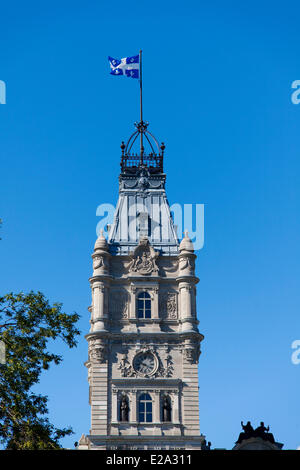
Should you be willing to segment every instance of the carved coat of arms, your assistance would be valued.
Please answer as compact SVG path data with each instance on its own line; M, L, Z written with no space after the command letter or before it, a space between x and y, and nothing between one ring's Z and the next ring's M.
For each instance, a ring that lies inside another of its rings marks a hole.
M158 268L156 264L156 259L158 256L158 254L149 243L148 237L142 237L138 246L136 247L131 256L132 259L128 266L129 272L137 272L143 275L151 274L153 272L157 272Z

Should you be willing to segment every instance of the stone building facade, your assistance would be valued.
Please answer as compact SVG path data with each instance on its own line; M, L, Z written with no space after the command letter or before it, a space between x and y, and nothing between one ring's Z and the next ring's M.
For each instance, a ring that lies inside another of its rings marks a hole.
M199 333L196 306L196 286L199 280L195 275L195 256L193 245L186 232L184 238L179 242L166 196L163 166L164 144L152 151L157 142L147 131L147 124L140 123L138 128L126 145L122 142L121 173L119 179L119 198L113 224L109 228L108 240L102 232L96 242L93 254L93 274L90 280L92 295L90 330L86 337L88 342L88 362L89 401L91 408L91 424L90 433L80 439L79 449L200 449L204 439L199 430L198 363L203 336ZM133 153L130 144L135 136L149 140L152 150L146 155L142 144L138 155Z

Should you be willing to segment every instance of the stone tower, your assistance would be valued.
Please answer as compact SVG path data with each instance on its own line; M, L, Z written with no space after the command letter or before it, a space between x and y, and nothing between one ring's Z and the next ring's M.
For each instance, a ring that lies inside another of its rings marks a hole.
M166 195L163 167L164 145L160 145L147 129L147 123L140 122L125 146L122 142L121 171L119 179L119 198L113 223L109 228L108 240L101 234L96 242L93 254L93 274L90 280L92 296L90 331L86 337L89 345L88 361L89 401L91 408L91 425L90 434L80 438L79 449L200 449L205 436L200 435L198 393L198 361L200 353L200 343L203 337L199 332L196 311L196 285L199 281L194 272L196 255L187 233L179 244ZM140 139L141 145L138 154L133 152L134 143ZM149 153L144 151L143 140L149 147Z

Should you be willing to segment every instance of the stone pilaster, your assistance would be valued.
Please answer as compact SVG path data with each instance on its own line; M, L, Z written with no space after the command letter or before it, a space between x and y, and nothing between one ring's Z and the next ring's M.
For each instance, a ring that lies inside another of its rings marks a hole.
M107 343L104 340L100 339L96 336L89 336L88 339L90 343L90 383L91 391L90 395L91 409L91 434L96 434L107 435L108 402L108 366L107 359L109 352Z

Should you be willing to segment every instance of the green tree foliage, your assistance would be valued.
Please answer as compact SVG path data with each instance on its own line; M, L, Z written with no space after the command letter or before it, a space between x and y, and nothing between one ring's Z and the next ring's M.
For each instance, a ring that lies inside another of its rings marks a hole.
M76 338L80 333L76 326L79 317L78 313L68 314L62 312L62 305L58 303L51 305L41 292L31 292L27 294L22 293L16 294L10 293L0 298L0 340L4 342L6 349L6 363L0 366L0 442L8 449L60 449L59 439L72 433L71 428L57 429L48 421L47 397L35 394L30 389L38 383L42 371L49 368L52 363L59 364L62 360L62 356L52 353L48 348L50 341L60 338L72 349L77 343Z

